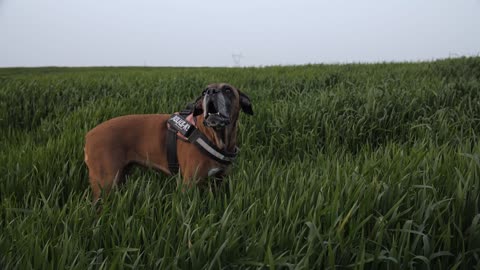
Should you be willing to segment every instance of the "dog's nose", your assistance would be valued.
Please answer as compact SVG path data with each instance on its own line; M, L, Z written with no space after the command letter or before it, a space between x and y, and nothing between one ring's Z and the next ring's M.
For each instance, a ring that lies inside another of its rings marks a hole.
M211 95L216 93L219 91L216 89L209 88L205 90L207 91L205 92L207 95Z

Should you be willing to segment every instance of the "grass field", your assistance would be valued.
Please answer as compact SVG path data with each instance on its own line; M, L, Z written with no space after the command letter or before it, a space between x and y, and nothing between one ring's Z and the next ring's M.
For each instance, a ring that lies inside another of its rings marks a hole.
M480 58L464 58L422 63L355 65L319 65L254 68L76 68L0 69L0 269L124 269L135 268L158 269L280 268L305 269L349 268L368 269L471 269L480 267ZM239 137L241 153L228 178L228 191L215 194L195 188L183 193L176 184L178 179L140 169L134 170L127 183L108 198L100 215L92 209L86 167L83 162L84 133L102 121L124 114L174 112L199 95L202 89L211 82L229 82L251 96L255 113L253 117L241 116Z

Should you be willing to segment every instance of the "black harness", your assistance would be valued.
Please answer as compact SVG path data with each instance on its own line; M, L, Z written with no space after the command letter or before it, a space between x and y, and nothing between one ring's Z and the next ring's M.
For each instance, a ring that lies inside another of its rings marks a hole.
M179 168L177 152L177 133L180 132L185 137L188 142L192 143L204 154L210 158L222 164L227 165L231 164L235 159L239 149L236 147L234 152L230 152L220 149L213 143L199 130L193 125L188 122L186 118L189 115L193 112L194 104L189 104L185 110L171 116L167 122L168 130L166 138L167 154L168 166L172 175L178 173ZM186 140L180 137L184 141Z

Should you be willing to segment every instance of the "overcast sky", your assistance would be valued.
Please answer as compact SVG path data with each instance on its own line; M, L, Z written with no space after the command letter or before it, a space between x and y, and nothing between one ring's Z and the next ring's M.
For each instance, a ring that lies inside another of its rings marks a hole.
M0 0L0 66L230 66L234 65L232 54L242 54L240 61L241 66L291 64L431 60L462 55L480 55L480 0L337 0L321 1L245 0L241 1L215 0L151 0Z

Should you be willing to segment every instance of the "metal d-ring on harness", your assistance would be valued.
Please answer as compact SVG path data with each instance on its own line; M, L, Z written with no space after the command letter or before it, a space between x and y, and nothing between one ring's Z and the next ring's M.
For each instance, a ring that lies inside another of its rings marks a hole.
M179 168L177 152L177 133L179 132L186 138L188 142L192 143L201 150L201 152L218 162L227 165L232 163L235 159L238 152L238 148L235 148L235 152L230 152L220 149L213 143L199 130L193 125L188 122L186 118L193 112L193 104L189 104L185 110L171 116L168 121L168 129L166 141L167 145L167 157L169 169L172 175L178 173Z

